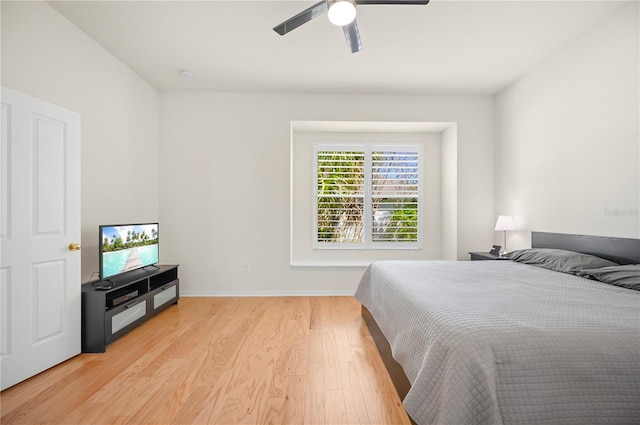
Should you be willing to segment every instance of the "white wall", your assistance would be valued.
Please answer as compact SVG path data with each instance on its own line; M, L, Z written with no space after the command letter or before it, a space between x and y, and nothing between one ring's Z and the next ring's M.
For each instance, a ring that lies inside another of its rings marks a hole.
M458 257L458 228L457 224L458 208L457 181L458 170L457 151L457 126L453 125L444 130L441 136L441 205L443 213L441 217L441 255L443 260L456 260ZM464 255L463 251L460 255Z
M183 290L194 293L290 293L353 292L363 269L331 269L291 268L289 264L289 144L291 121L385 121L457 123L454 131L445 138L458 141L442 151L443 167L457 166L457 186L442 195L441 203L449 204L453 193L457 200L457 223L444 223L443 232L457 236L457 243L442 247L443 257L466 259L468 250L486 250L491 241L502 239L492 228L498 214L512 214L520 231L510 234L510 247L528 246L528 230L539 230L639 237L640 172L638 4L631 5L559 52L494 98L487 96L392 96L205 93L159 93L44 2L2 2L2 84L76 111L82 114L82 207L83 281L97 270L97 225L104 223L161 220L162 242L161 261L181 263ZM242 273L242 264L249 264L249 273ZM494 123L497 149L494 156Z
M1 81L3 85L81 113L82 139L82 278L85 282L98 268L98 224L157 220L159 204L158 193L159 95L155 89L44 2L2 2L2 45Z
M547 60L514 84L496 96L495 108L496 128L495 214L513 215L518 232L509 232L510 250L530 246L529 230L639 238L640 234L639 199L640 190L639 57L638 3L634 2ZM496 233L496 242L501 241L502 236Z
M358 121L457 122L458 258L468 259L467 251L486 249L493 237L493 99L489 96L391 96L215 93L161 93L160 205L162 228L162 261L181 264L181 290L187 293L226 294L247 293L352 293L360 278L363 268L334 269L292 268L289 264L289 152L292 121ZM243 273L242 265L249 264L249 273Z

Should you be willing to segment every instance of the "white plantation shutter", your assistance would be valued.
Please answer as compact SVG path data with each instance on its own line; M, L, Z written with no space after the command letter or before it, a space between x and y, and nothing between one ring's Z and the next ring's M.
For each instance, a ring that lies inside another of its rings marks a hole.
M317 207L316 211L317 242L324 243L362 243L364 228L364 171L365 159L364 152L355 150L341 151L331 149L318 151L316 155L317 167Z
M314 145L315 166L314 233L314 248L421 248L421 230L421 146L369 145L348 146L340 145Z
M389 242L418 242L419 182L419 156L417 150L395 150L393 151L373 151L372 156L372 191L371 195L372 213L372 243Z

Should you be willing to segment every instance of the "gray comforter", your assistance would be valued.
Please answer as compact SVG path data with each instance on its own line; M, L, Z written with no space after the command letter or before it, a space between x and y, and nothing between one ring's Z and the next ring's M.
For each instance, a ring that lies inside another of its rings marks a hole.
M393 356L402 367L413 386L403 402L411 417L420 425L516 424L640 424L640 292L509 261L448 262L444 261L386 261L372 264L365 272L356 293L357 298L372 314L392 347Z

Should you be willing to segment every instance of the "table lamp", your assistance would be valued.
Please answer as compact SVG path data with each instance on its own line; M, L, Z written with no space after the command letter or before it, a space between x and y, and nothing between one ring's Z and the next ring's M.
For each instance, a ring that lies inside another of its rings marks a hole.
M515 230L514 222L511 216L499 215L495 227L495 231L504 231L504 249L500 253L501 257L507 252L506 243L506 231Z

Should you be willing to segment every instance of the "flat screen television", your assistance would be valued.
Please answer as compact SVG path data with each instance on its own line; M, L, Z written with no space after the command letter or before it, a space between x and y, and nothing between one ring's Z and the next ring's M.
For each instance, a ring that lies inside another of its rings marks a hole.
M99 236L100 278L104 280L131 271L157 264L159 260L159 223L142 223L138 224L114 225L99 225Z

